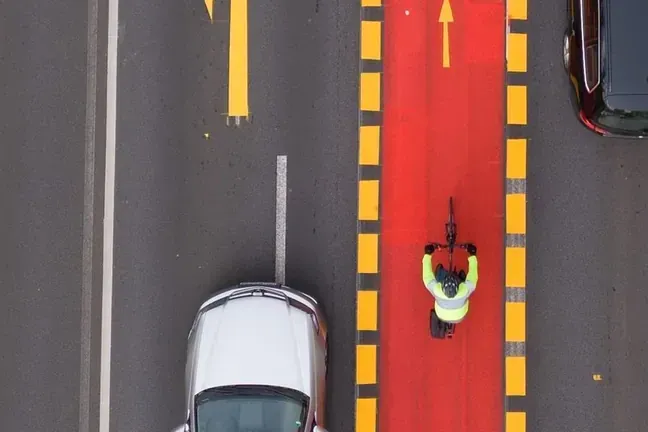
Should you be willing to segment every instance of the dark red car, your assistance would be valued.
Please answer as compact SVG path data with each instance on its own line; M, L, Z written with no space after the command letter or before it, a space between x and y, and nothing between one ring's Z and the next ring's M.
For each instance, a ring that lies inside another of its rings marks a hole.
M569 0L569 26L565 34L563 51L564 63L574 90L573 97L580 120L590 129L602 135L632 138L648 138L648 0Z

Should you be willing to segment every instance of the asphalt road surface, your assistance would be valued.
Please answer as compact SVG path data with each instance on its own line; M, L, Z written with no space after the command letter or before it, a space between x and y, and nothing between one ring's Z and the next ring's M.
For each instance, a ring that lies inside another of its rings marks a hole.
M528 430L535 432L565 431L634 432L648 430L648 414L644 405L648 394L648 354L646 329L648 325L648 231L645 224L648 219L648 145L644 142L600 138L581 126L569 103L569 85L561 58L562 37L566 23L566 11L548 2L530 2L530 69L532 81L530 88L530 125L528 189L529 208L528 249L528 323L527 368ZM601 374L602 381L594 381L593 374Z
M87 372L95 356L85 355L91 347L81 342L89 340L88 334L82 335L82 310L87 311L94 300L81 294L90 290L93 280L92 274L86 271L90 263L83 264L84 232L93 233L92 225L84 224L84 215L93 214L93 203L84 199L84 184L89 183L85 168L86 149L86 51L88 9L78 7L78 2L64 0L60 2L0 2L0 201L2 205L0 229L0 303L1 307L0 352L0 429L8 431L78 431L80 409L89 412L90 383ZM83 315L89 332L96 320Z
M357 186L357 108L359 4L320 2L249 2L249 95L253 121L236 128L226 126L229 1L215 1L215 23L210 23L202 0L159 3L141 0L120 3L117 75L114 271L110 431L167 431L183 422L183 379L187 333L198 306L211 291L245 280L273 280L275 275L275 173L278 155L288 157L286 283L319 297L330 319L329 428L334 431L354 429L355 253ZM99 0L96 92L86 92L92 72L87 70L89 9L65 1L56 3L0 2L1 126L0 191L2 200L0 298L3 319L0 328L0 429L19 431L98 430L102 239L104 164L107 1ZM87 143L95 144L94 161Z
M165 431L183 422L183 379L187 333L197 308L210 292L244 280L275 280L275 173L278 155L287 155L288 172L286 283L319 297L330 319L331 354L328 415L330 430L352 430L354 405L355 253L357 169L357 51L359 4L351 2L249 2L249 88L252 122L237 128L226 126L229 25L229 2L217 1L214 6L215 23L210 23L202 1L166 2L163 8L151 0L120 2L117 122L114 297L113 316L111 431Z

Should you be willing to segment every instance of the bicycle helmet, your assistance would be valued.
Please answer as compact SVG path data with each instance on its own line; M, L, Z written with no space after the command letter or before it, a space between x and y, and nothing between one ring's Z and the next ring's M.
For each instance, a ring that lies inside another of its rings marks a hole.
M448 274L443 281L442 285L442 289L445 295L449 298L453 298L457 295L459 284L457 277L453 274Z

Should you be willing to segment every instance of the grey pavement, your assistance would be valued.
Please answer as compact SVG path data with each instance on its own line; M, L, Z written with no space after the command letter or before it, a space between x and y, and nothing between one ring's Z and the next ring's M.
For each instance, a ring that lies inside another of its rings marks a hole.
M354 423L355 234L357 145L357 51L359 4L249 2L250 107L253 118L238 129L225 126L227 87L228 2L215 2L215 24L210 24L202 2L170 2L162 8L155 2L140 0L120 3L120 23L115 235L115 267L111 429L117 431L168 430L183 421L183 379L187 333L199 303L211 292L242 280L270 280L274 279L275 227L275 168L277 154L288 156L287 283L319 297L330 319L331 354L328 413L330 430L352 430Z
M579 122L569 103L569 82L562 65L561 49L567 11L548 2L530 2L529 25L530 110L529 114L530 134L528 158L528 313L527 380L528 430L535 432L561 431L566 432L636 432L648 430L648 413L644 407L648 392L648 335L645 330L648 326L646 279L648 275L648 191L648 143L602 138L585 129ZM601 374L602 381L594 381L593 374Z
M57 2L0 1L0 200L2 207L0 214L0 322L0 429L4 431L78 431L81 358L81 300L85 130L87 9L70 0Z

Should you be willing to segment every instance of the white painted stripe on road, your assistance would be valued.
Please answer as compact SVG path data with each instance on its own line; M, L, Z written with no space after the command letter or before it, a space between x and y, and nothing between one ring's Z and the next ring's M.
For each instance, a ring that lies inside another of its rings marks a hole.
M286 224L287 214L286 210L287 206L287 156L281 155L277 157L276 184L276 244L275 267L275 282L285 284L286 250Z
M114 224L115 165L116 141L117 66L118 32L118 12L119 0L109 0L108 17L107 75L106 145L105 172L104 224L103 237L103 271L102 304L101 353L99 420L99 432L109 432L110 426L110 401L111 345L113 286L113 258Z
M88 0L88 28L87 47L85 143L84 191L82 270L81 302L80 369L79 412L79 432L90 432L90 400L91 396L90 387L91 365L92 309L94 224L95 185L96 118L97 60L98 0Z

